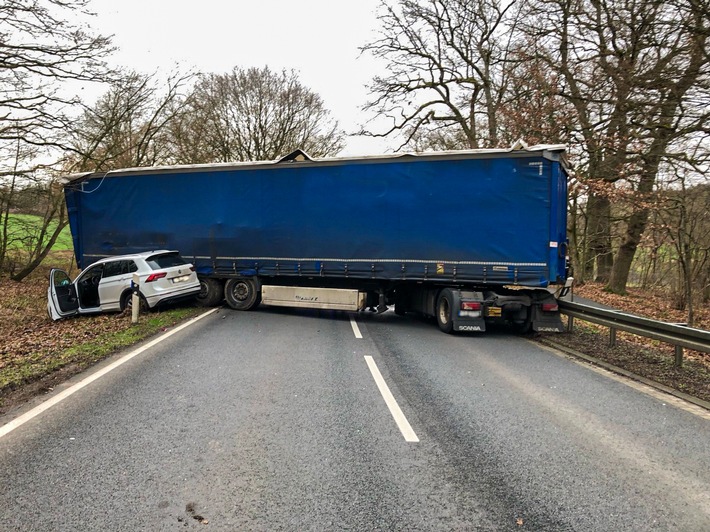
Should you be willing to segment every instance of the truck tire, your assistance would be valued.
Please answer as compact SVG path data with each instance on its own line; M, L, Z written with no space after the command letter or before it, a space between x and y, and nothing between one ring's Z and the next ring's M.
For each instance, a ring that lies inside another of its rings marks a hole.
M250 310L256 307L260 301L260 295L257 289L256 282L251 279L240 278L236 279L230 279L226 282L224 290L225 299L230 307L236 310Z
M200 291L196 298L198 305L206 307L213 307L219 304L223 301L225 292L222 281L212 278L200 278Z
M452 333L453 329L453 302L454 300L452 291L449 289L445 289L438 295L435 312L438 325L441 331L448 334Z

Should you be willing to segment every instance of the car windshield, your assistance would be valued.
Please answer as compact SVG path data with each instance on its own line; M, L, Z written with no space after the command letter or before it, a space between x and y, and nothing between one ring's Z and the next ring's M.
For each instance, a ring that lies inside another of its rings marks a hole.
M155 255L147 258L146 261L149 266L154 270L155 270L188 264L178 253L167 253L165 254Z

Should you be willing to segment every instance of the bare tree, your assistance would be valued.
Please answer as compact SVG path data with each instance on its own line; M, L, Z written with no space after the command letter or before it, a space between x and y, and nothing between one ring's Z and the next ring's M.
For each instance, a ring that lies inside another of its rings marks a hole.
M375 99L366 106L391 119L390 128L374 135L405 134L405 142L418 148L502 146L518 135L542 142L561 141L569 143L577 158L576 173L580 182L584 227L580 244L587 248L576 256L583 260L582 275L588 278L593 272L614 291L624 292L634 256L648 221L650 203L660 168L671 160L683 156L678 147L683 139L710 132L710 78L709 65L710 13L707 0L512 0L505 2L490 0L383 0L380 18L383 25L380 38L362 48L387 61L387 75L376 78L371 86ZM612 209L613 204L624 201L621 209ZM616 214L624 215L614 227Z
M109 72L103 60L111 51L109 38L90 35L79 25L67 21L86 14L88 0L8 0L0 3L0 140L5 148L14 153L16 141L35 146L62 148L61 135L68 121L63 111L68 106L78 102L78 98L65 96L60 89L60 83L70 80L78 81L104 81L108 76Z
M385 136L400 132L404 134L403 146L413 140L421 145L421 138L431 136L436 147L441 141L450 146L454 140L460 143L459 148L497 147L501 143L500 112L506 102L512 53L518 37L519 3L514 0L502 2L495 0L383 0L379 17L382 27L379 39L365 45L362 50L386 61L388 74L374 78L370 89L375 98L364 107L390 119L390 127L382 132L368 132L374 136Z
M320 96L301 84L294 72L275 73L266 67L247 69L235 68L228 74L203 74L192 92L182 104L185 111L171 126L173 158L178 163L220 162L275 159L300 148L313 156L333 155L342 149L344 134L339 130L337 121L332 120Z
M192 78L191 74L173 74L164 81L156 81L156 76L128 72L110 88L93 106L87 106L72 129L71 168L75 171L101 171L115 168L147 166L172 162L168 134L172 122L177 120L184 111L178 101L183 98L182 91Z
M564 83L564 95L575 110L575 128L569 140L580 143L584 155L580 175L586 175L591 185L587 207L589 256L596 258L597 279L608 283L613 291L624 292L632 261L648 220L647 200L653 190L660 167L664 160L674 156L672 148L676 140L708 128L708 44L710 25L706 0L653 0L642 2L627 0L541 0L525 28L547 52L543 55L550 70L558 72ZM613 184L623 181L634 190L634 202L614 261L611 234L611 197L615 193Z
M16 234L4 241L15 245L15 249L7 269L12 280L21 281L36 269L49 253L56 242L62 230L67 225L68 220L64 196L59 180L50 175L44 175L41 179L37 179L36 184L23 190L23 195L30 194L35 197L35 205L32 211L36 216L32 221L16 220L14 224L16 230ZM9 256L6 252L4 258L6 263Z
M710 217L708 217L708 207L710 203L710 181L706 174L710 158L701 139L694 144L686 143L687 161L673 161L665 166L657 195L658 199L650 210L651 225L660 235L666 248L670 248L673 254L672 269L678 272L675 294L676 308L687 310L687 323L692 326L694 321L695 305L703 303L708 292L710 277Z
M16 280L21 279L47 252L66 223L61 206L57 203L51 168L60 157L65 144L65 132L71 123L66 113L78 100L66 86L68 82L103 81L112 74L103 61L111 51L109 38L98 35L90 35L81 20L88 14L88 0L5 0L0 6L0 269L7 270L8 253L12 252ZM35 240L18 250L15 242L10 242L10 215L16 208L16 194L29 188L44 192L46 209ZM51 223L53 217L57 217L56 224Z
M530 145L536 144L563 143L569 139L571 126L574 122L574 109L562 94L564 85L561 75L550 68L545 61L541 60L537 51L538 43L529 36L526 40L519 43L509 56L516 60L509 61L506 67L506 75L509 81L507 85L503 103L497 111L500 128L500 137L504 145L510 145L519 139L523 139Z

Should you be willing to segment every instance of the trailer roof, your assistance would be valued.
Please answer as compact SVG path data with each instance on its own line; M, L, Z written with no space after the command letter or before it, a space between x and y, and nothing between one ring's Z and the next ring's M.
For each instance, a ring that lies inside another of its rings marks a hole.
M376 162L399 161L410 159L422 160L495 158L503 155L515 157L529 157L535 155L558 161L565 165L566 144L544 144L528 147L519 142L509 149L478 149L431 152L386 154L352 157L313 158L301 150L297 150L282 158L274 161L258 161L160 166L150 167L136 167L111 170L107 172L87 172L68 176L67 181L75 182L93 178L118 177L124 175L187 172L197 170L212 170L216 171L236 169L279 167L286 164L311 165L318 166Z

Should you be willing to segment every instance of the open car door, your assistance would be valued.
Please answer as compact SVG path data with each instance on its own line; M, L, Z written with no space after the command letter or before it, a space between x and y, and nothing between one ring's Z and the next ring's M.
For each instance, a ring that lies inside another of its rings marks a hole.
M55 321L62 318L78 314L79 304L76 288L65 271L58 269L52 269L50 272L48 294L48 312L51 318Z

